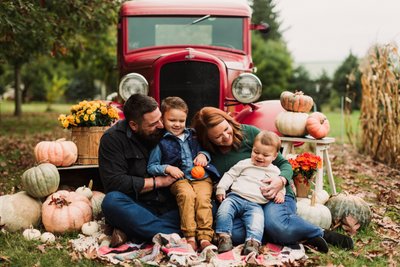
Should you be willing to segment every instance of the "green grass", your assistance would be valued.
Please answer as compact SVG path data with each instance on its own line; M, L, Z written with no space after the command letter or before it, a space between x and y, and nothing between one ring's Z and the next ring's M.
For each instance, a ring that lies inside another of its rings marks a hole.
M346 115L344 115L339 112L323 112L327 117L329 121L330 125L330 129L329 136L335 138L337 143L350 143L347 130L350 126L353 132L350 136L351 136L354 141L359 140L358 136L360 135L360 124L359 120L360 112L354 110L350 116L351 125L346 125Z

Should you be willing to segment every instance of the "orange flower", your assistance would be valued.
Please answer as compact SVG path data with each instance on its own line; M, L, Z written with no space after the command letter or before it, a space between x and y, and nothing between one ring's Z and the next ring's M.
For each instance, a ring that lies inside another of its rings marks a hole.
M316 172L322 165L322 161L320 157L312 153L306 152L303 153L298 155L297 155L295 159L290 159L288 160L291 165L293 170L294 176L300 174L306 178L311 179Z

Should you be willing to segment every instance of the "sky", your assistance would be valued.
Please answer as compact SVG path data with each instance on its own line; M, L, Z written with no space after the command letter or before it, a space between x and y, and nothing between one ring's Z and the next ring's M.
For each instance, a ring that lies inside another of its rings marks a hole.
M341 62L351 53L360 58L365 56L369 48L376 43L383 44L394 42L398 45L400 44L400 0L275 0L276 6L276 11L279 12L279 18L282 22L281 29L289 49L297 63L329 61Z

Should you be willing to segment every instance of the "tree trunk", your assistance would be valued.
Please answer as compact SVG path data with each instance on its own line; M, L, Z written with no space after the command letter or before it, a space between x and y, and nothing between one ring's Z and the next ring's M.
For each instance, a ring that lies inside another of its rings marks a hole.
M20 73L21 69L21 65L19 64L15 64L14 67L14 78L15 102L15 107L14 116L16 116L20 117L22 114L22 94L20 86L21 86L21 75Z

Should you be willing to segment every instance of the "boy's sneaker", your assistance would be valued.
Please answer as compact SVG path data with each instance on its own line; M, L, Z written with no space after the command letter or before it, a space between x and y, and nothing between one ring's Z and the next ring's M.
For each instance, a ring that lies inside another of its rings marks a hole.
M354 243L351 237L332 231L328 230L324 230L324 234L323 237L328 243L341 248L345 249L350 250L354 248Z
M310 246L314 248L318 251L323 253L327 253L329 250L328 245L324 238L320 237L315 237L308 240L303 243L305 245Z
M223 235L218 238L218 253L221 253L232 250L233 248L231 237L227 235Z
M259 253L259 251L260 243L255 240L251 239L245 242L244 248L242 252L243 255L247 255L253 252L255 252L257 256Z

